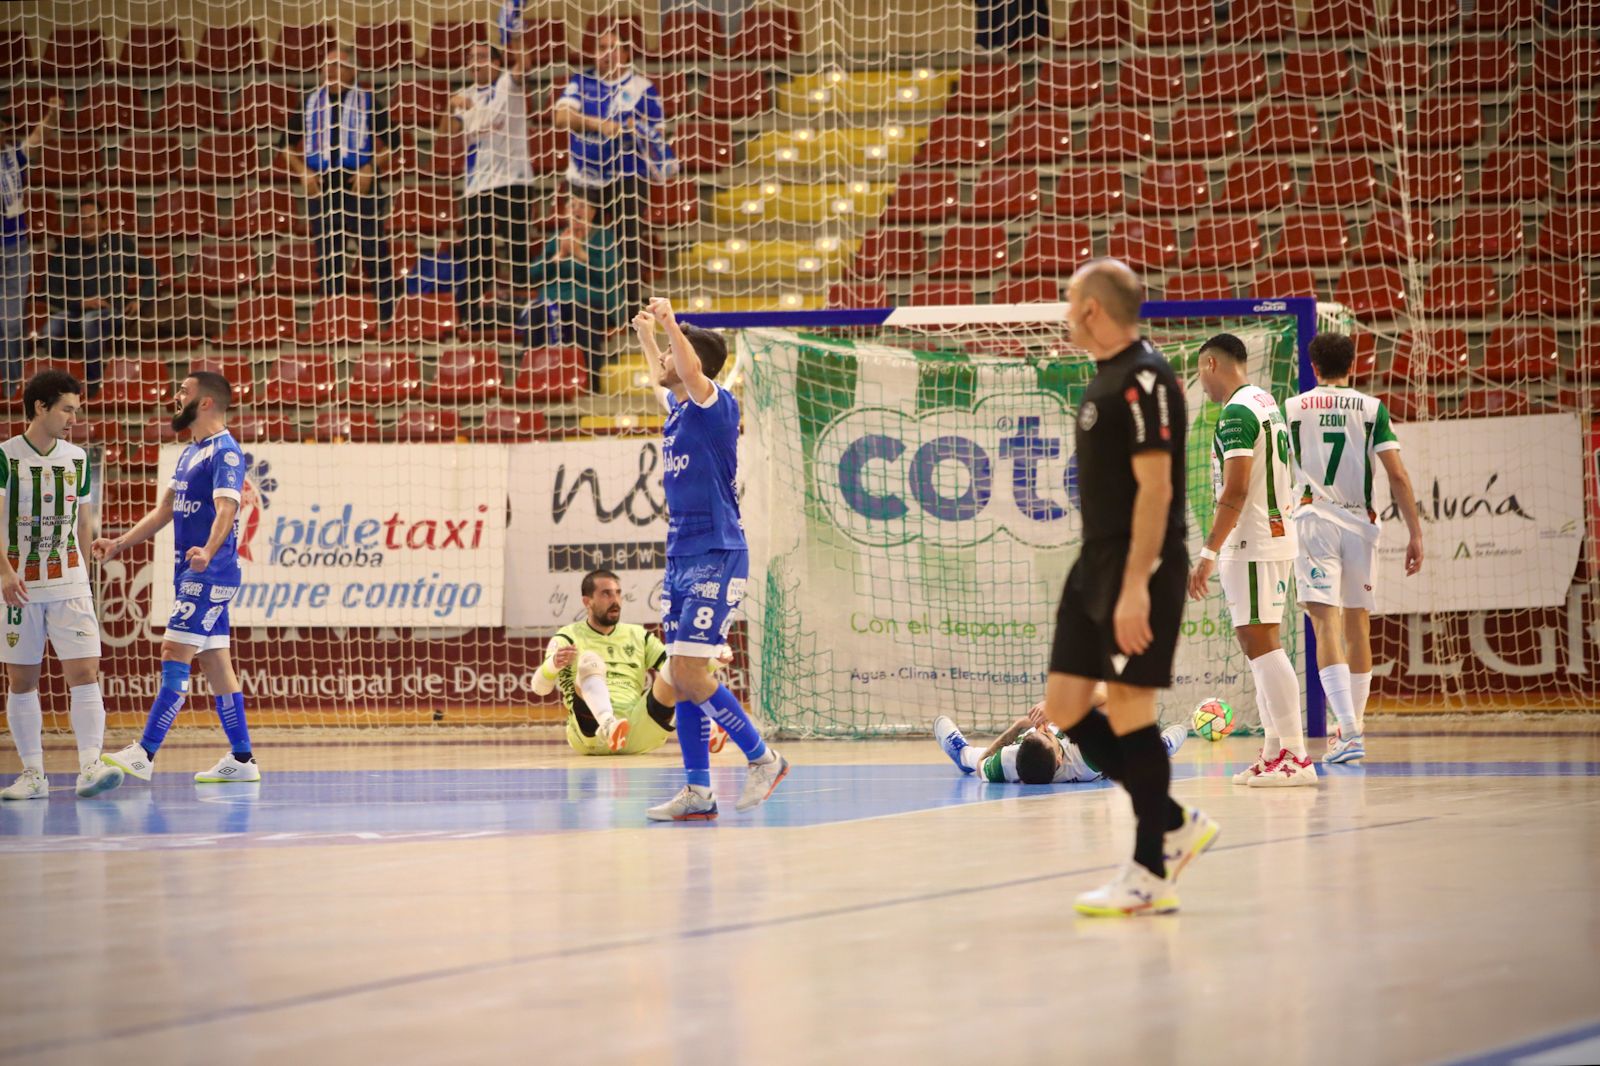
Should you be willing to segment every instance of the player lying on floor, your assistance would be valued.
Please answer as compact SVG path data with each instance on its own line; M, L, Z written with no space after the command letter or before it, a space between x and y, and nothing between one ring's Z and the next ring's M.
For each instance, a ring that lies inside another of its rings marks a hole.
M1075 744L1049 724L1042 700L981 752L967 740L950 718L941 715L934 721L934 733L942 749L964 774L978 774L984 781L1031 784L1084 783L1101 780L1104 775L1086 760ZM1175 724L1162 729L1161 738L1170 758L1183 744L1188 734L1186 726ZM1093 707L1099 709L1106 700L1105 685L1100 683L1094 690Z
M621 623L622 591L617 574L603 569L585 574L580 587L586 618L559 629L548 646L544 663L534 677L535 693L545 695L557 687L567 711L566 733L569 745L582 755L639 754L659 749L673 732L675 691L671 683L664 644L638 624ZM712 737L711 751L719 751L727 735L719 732ZM713 668L726 664L727 659L713 659Z

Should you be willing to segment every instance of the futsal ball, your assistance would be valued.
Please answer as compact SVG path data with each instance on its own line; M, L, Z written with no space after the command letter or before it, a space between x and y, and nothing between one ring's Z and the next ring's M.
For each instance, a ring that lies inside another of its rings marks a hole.
M1218 741L1232 732L1235 725L1235 713L1232 707L1221 699L1209 698L1197 705L1193 714L1193 730L1198 736L1213 741Z

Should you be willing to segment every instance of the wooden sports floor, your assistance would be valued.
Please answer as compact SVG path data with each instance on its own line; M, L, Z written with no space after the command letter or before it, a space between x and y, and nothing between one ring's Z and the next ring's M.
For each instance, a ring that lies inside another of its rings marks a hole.
M1209 1063L1336 1064L1600 1061L1600 718L1569 715L1543 718L1376 720L1365 766L1331 768L1317 790L1248 791L1227 779L1253 752L1249 740L1189 741L1176 757L1175 792L1221 821L1219 845L1184 874L1181 915L1123 922L1074 918L1072 896L1107 879L1127 853L1132 828L1126 798L1114 787L986 785L960 776L931 740L786 745L795 770L767 805L744 817L731 810L744 772L731 748L715 761L723 814L716 824L646 826L640 812L677 789L676 749L628 760L576 758L552 730L334 737L285 731L258 737L261 785L195 786L189 776L222 752L215 729L175 732L154 778L84 802L73 797L67 739L51 739L52 798L0 806L0 1063L670 1063ZM8 739L0 773L17 772Z

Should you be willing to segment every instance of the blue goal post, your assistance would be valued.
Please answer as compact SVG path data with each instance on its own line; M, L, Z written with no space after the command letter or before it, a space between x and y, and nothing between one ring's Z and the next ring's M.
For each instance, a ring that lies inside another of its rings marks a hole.
M818 331L854 327L917 327L1044 324L1064 321L1067 304L1061 303L965 305L778 311L723 312L680 310L677 317L682 321L710 329L794 328ZM1310 297L1289 298L1176 301L1145 301L1140 315L1147 320L1293 317L1296 321L1295 335L1298 352L1297 388L1304 393L1318 384L1308 354L1318 326L1318 302ZM1309 616L1303 618L1306 671L1307 736L1324 737L1327 732L1325 696L1318 676L1315 632Z

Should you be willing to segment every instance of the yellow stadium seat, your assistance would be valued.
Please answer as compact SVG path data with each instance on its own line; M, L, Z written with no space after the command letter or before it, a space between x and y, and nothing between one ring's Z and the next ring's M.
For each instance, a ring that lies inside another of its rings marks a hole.
M770 296L722 297L712 295L691 297L676 305L688 311L729 312L753 312L815 310L826 307L826 294L793 292Z
M754 280L810 280L818 282L837 275L844 264L854 256L859 241L854 239L822 238L814 241L733 239L727 241L698 243L686 251L680 261L680 267L688 278L704 281L727 279Z
M861 182L803 185L770 181L755 185L740 186L719 191L713 196L713 214L716 222L731 223L759 220L806 224L818 224L837 218L875 219L882 211L894 187L888 183Z
M608 433L643 434L659 431L664 424L665 416L660 414L618 414L614 415L586 415L579 417L579 430L597 433Z
M602 368L600 376L600 392L609 396L649 396L653 390L650 369L642 355L627 355L615 362L608 363Z
M748 165L774 169L797 167L876 168L910 166L927 134L927 127L890 122L879 126L843 129L817 130L802 128L766 132L751 140L746 148Z
M798 76L778 91L778 108L794 115L817 115L833 111L857 114L874 113L904 114L910 112L942 113L960 78L959 72L944 72L924 68L912 71L874 72L827 71Z

